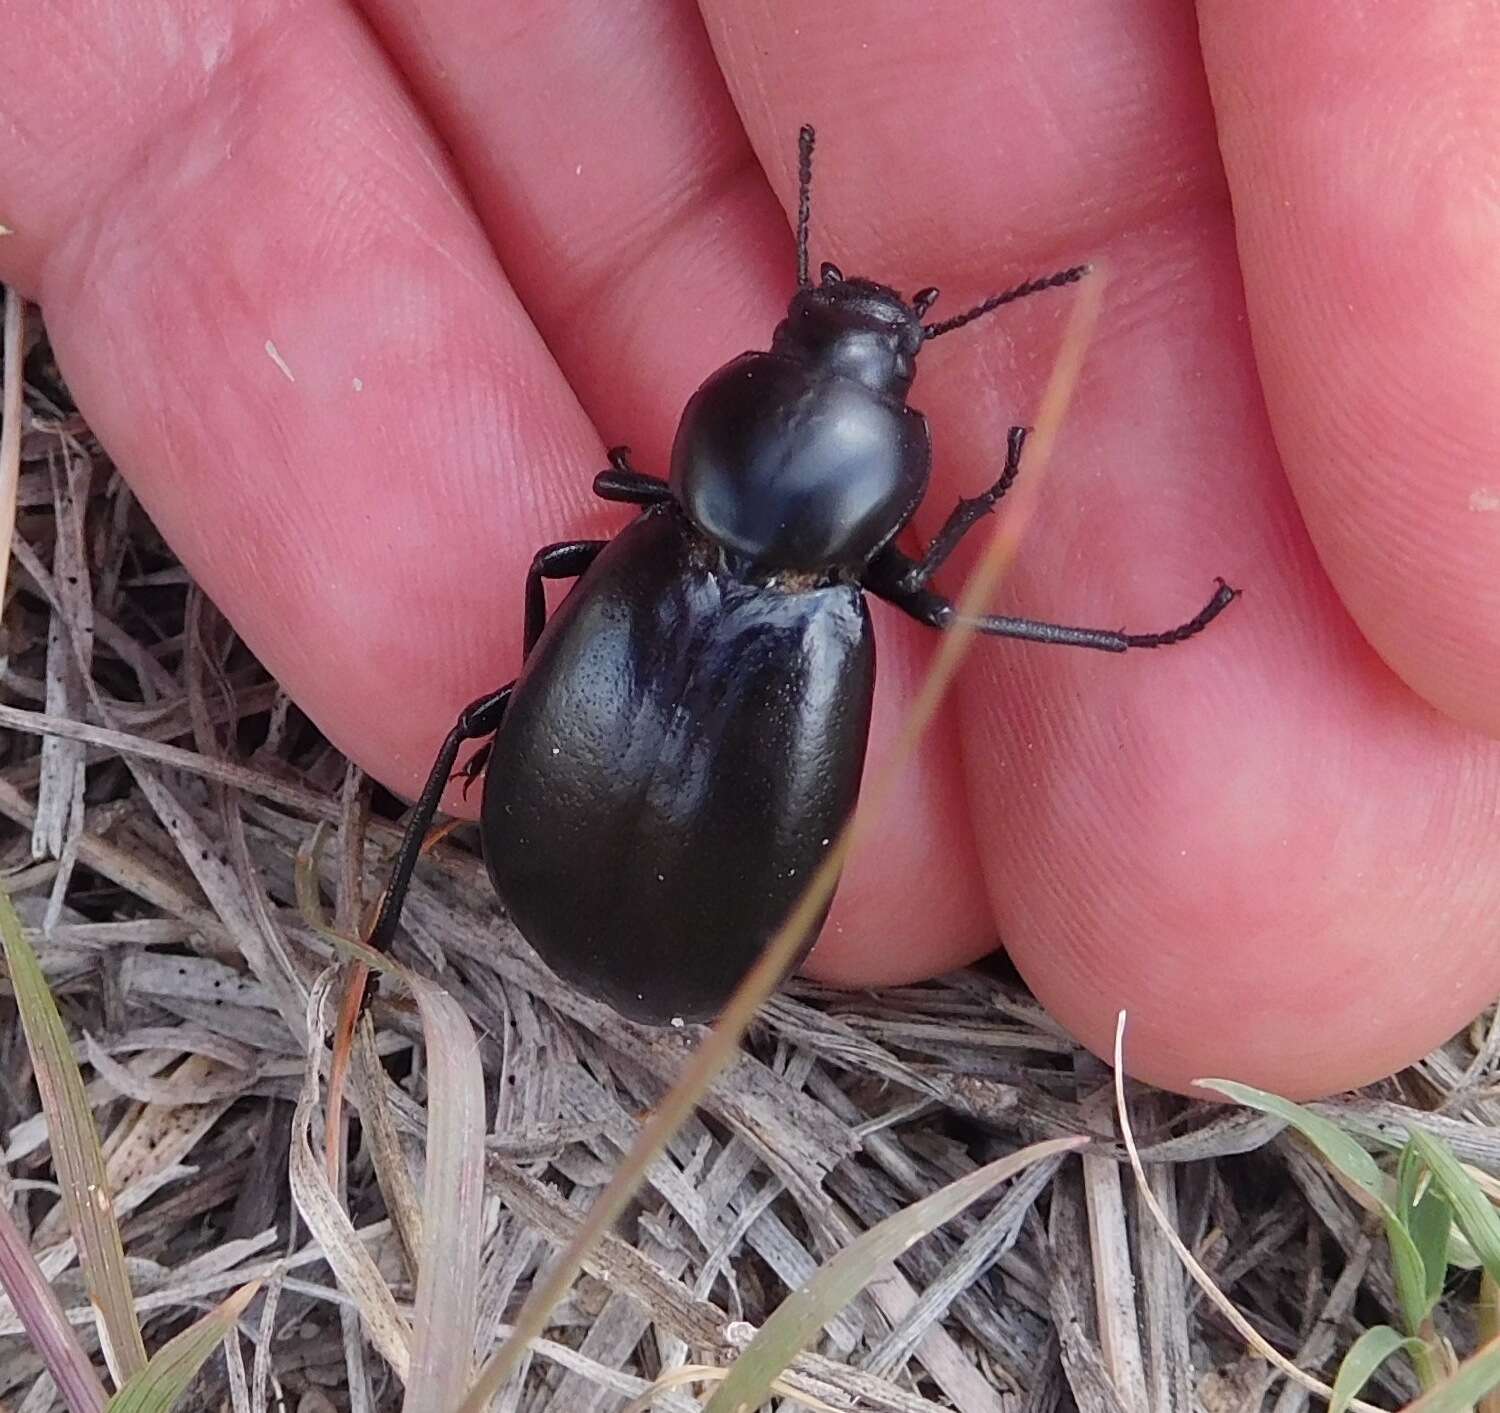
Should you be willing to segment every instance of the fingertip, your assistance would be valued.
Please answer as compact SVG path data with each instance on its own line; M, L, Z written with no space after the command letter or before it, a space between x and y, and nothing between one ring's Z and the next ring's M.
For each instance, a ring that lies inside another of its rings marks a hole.
M1314 13L1290 0L1247 6L1217 0L1199 7L1200 27L1224 160L1233 194L1238 244L1259 369L1282 460L1324 567L1368 641L1411 688L1453 719L1500 736L1500 597L1493 592L1500 555L1500 443L1500 349L1492 335L1500 314L1500 209L1488 195L1500 170L1500 110L1492 101L1490 75L1500 57L1500 21L1485 7L1448 11L1442 24L1421 7L1344 7Z

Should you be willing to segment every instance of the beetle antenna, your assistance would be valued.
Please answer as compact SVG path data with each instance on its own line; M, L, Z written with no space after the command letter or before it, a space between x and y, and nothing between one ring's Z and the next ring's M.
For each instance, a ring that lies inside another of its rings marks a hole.
M1036 293L1077 282L1090 272L1092 266L1080 265L1056 273L1047 277L1031 280L1005 292L993 296L967 311L943 321L923 326L924 339L928 340L953 331L968 324L999 307Z
M797 275L799 290L810 288L809 259L809 234L811 203L812 158L814 142L814 128L804 123L799 132L799 161L798 166L799 184L797 228Z

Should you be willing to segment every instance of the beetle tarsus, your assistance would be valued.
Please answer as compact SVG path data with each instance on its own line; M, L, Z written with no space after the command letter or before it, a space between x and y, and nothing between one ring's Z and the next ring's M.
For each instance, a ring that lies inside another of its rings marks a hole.
M1008 433L1006 462L1001 475L991 487L979 496L960 500L920 560L906 577L903 586L913 590L924 588L970 530L992 511L1010 488L1019 473L1022 451L1030 429L1024 426L1013 426Z
M1165 633L1153 634L1125 634L1128 648L1150 648L1174 645L1196 635L1217 617L1242 592L1231 587L1221 578L1216 578L1217 589L1214 595L1201 611L1187 622Z

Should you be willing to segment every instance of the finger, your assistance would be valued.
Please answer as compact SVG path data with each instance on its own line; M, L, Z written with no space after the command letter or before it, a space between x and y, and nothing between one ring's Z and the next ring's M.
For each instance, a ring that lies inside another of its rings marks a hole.
M1500 60L1500 12L1490 5L1445 10L1441 22L1423 8L1338 6L1316 13L1285 2L1254 6L1214 3L1199 7L1205 55L1235 208L1238 240L1259 367L1279 447L1322 562L1365 636L1406 682L1443 712L1500 737L1500 424L1500 271L1492 255L1500 238L1500 113L1493 96L1495 66Z
M713 369L744 350L765 347L793 286L794 262L789 222L745 138L695 10L688 4L635 3L539 12L497 44L490 12L456 4L416 8L368 0L365 11L412 86L436 117L500 259L554 356L608 440L629 442L642 468L664 473L677 418L690 393ZM993 948L993 929L978 878L951 733L932 732L902 780L869 850L850 866L809 971L823 978L861 985L906 981L956 966ZM911 674L910 635L879 612L880 684L869 759L878 764L889 751ZM588 495L585 467L559 472L556 501L576 504ZM795 121L781 135L778 167L795 162ZM547 535L556 539L579 523L564 512ZM446 722L425 727L436 742Z
M417 7L390 0L365 0L362 9L442 135L509 279L607 442L631 442L638 464L663 471L679 410L707 372L746 348L760 346L784 302L792 269L786 221L751 151L690 0L632 0L532 11L509 32L497 34L493 10L449 0ZM587 495L587 476L580 472L571 488L581 502Z
M1490 861L1500 838L1500 748L1436 715L1393 678L1343 616L1289 506L1267 515L1281 493L1245 337L1226 336L1223 303L1211 291L1230 287L1233 263L1226 232L1216 252L1207 237L1163 323L1123 310L1125 330L1100 340L1094 363L1116 425L1128 428L1109 475L1151 481L1145 495L1104 494L1107 522L1127 537L1130 565L1094 543L1099 493L1090 488L1040 512L1028 538L1024 603L1073 603L1081 580L1096 607L1058 616L1156 630L1184 617L1210 586L1189 584L1181 568L1205 547L1245 594L1204 635L1178 647L1118 658L995 652L972 679L1011 708L966 715L965 745L992 898L1009 949L1039 997L1085 1044L1108 1056L1117 1011L1129 1012L1132 1072L1177 1090L1204 1076L1231 1076L1301 1099L1369 1082L1421 1057L1480 1012L1500 982L1495 916L1500 888ZM1115 296L1149 283L1144 268L1160 259L1153 232L1136 252L1117 242ZM1202 467L1231 468L1212 492L1194 482ZM1074 473L1060 450L1053 495ZM1042 561L1055 570L1046 586L1031 577ZM1130 407L1151 407L1151 420L1130 419ZM1212 419L1197 416L1202 397L1212 400Z
M27 133L7 190L7 220L25 239L0 246L0 259L42 299L59 359L83 410L173 547L267 666L336 743L400 788L419 783L444 722L512 665L494 646L519 642L518 565L545 536L549 468L598 462L597 440L496 265L433 140L361 22L338 3L254 7L205 1L192 9L97 3L85 24L59 8L19 7L0 51L0 100L7 129Z
M993 907L1008 949L1042 1000L1079 1036L1106 1054L1118 1009L1130 1010L1132 1070L1173 1088L1219 1072L1302 1096L1377 1076L1465 1023L1500 983L1493 929L1481 921L1500 889L1481 859L1496 843L1500 761L1454 728L1442 728L1362 650L1310 551L1272 448L1242 320L1229 214L1212 160L1206 95L1174 6L1079 4L1027 16L1024 40L999 44L961 4L927 15L923 35L943 35L944 75L912 38L860 18L858 49L845 43L856 17L824 7L813 25L799 6L708 14L710 30L758 146L786 124L789 108L771 73L818 86L825 166L835 125L860 132L862 159L823 202L823 240L853 246L846 268L871 269L872 223L912 243L882 267L976 296L986 291L968 271L978 241L993 267L988 288L1087 255L1110 267L1105 312L1026 543L996 607L1072 622L1156 630L1191 615L1220 572L1247 592L1212 630L1182 647L1118 659L1020 644L978 644L959 688L971 808ZM1001 445L1007 422L1027 420L1055 344L1057 309L1039 299L927 351L913 399L932 416L940 477L981 487L983 451ZM943 83L942 119L920 98Z
M1192 14L1152 0L1077 0L1065 6L995 11L951 0L925 9L917 26L908 11L857 6L847 2L810 8L777 2L747 15L742 5L704 4L704 20L734 98L785 206L795 200L795 167L784 136L806 120L818 125L820 146L814 243L830 257L907 290L940 282L945 310L958 311L1018 273L1042 272L1079 251L1097 251L1100 236L1223 190L1199 72L1181 57L1194 46Z

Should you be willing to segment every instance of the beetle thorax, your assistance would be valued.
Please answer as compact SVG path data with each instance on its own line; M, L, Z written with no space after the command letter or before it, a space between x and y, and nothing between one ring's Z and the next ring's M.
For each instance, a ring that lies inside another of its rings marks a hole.
M875 392L904 400L909 390L923 336L920 320L892 288L858 278L828 280L825 274L825 283L798 291L773 338L772 351L792 357L834 376L849 377Z
M834 575L857 572L909 519L926 488L929 454L925 419L905 402L922 333L916 316L894 292L865 281L843 280L797 292L768 352L744 354L710 377L687 404L673 449L670 479L675 497L697 527L726 548L766 569Z

